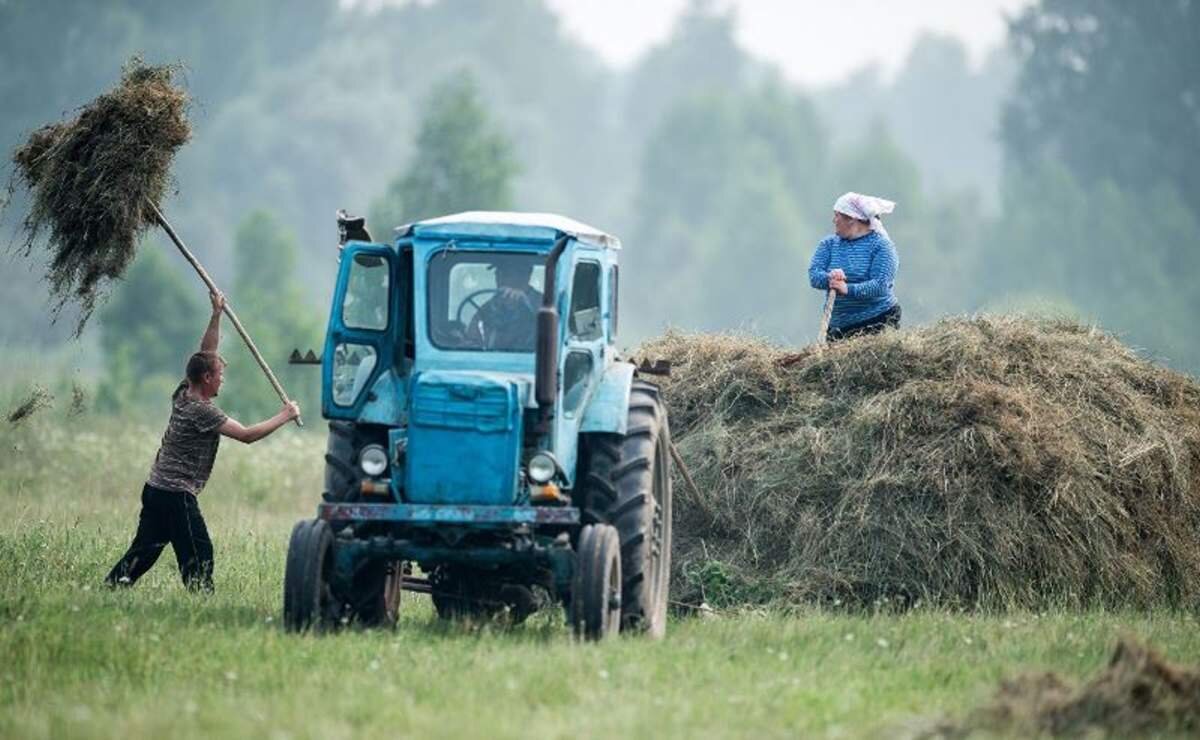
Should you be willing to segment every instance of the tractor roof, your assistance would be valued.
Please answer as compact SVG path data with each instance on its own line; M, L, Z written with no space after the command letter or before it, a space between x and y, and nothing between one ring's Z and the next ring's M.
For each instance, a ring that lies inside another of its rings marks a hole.
M544 238L553 239L565 235L606 248L620 249L620 239L586 224L557 214L493 211L470 211L421 221L398 227L397 232L399 236L495 236L525 238Z

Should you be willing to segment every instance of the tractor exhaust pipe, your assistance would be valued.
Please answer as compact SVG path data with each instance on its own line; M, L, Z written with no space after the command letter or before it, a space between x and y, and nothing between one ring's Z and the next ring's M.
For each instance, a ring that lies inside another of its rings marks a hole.
M535 377L535 398L540 409L543 420L548 418L556 398L557 384L557 342L559 331L559 317L556 305L556 274L558 261L571 237L563 236L556 241L549 254L545 267L543 302L537 314L536 372Z

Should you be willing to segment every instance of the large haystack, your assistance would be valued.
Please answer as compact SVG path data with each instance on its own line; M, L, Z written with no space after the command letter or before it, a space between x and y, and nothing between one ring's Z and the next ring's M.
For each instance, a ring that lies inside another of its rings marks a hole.
M950 319L928 327L863 338L789 358L783 349L744 337L670 334L643 347L644 356L673 359L673 373L663 382L675 440L702 492L699 498L677 479L673 587L677 599L718 605L751 602L878 604L917 602L956 606L1134 605L1196 603L1200 596L1200 383L1144 360L1112 337L1081 325L1009 318Z
M107 281L119 278L133 258L139 237L156 222L148 203L159 204L170 181L169 168L175 153L191 136L186 114L188 96L172 82L177 69L169 66L146 66L136 59L127 66L118 85L80 109L76 118L38 128L12 155L18 181L31 192L31 207L24 219L24 251L31 254L44 238L49 244L48 279L59 309L72 298L80 303L81 317L75 333L80 333Z

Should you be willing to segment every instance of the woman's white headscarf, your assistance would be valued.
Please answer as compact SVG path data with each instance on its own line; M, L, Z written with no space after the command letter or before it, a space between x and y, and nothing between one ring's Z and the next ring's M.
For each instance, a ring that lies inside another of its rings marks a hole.
M834 205L833 210L837 212L856 219L869 222L871 230L879 233L886 238L891 239L879 218L883 215L893 213L896 204L891 201L877 197L864 195L853 192L847 192L838 198Z

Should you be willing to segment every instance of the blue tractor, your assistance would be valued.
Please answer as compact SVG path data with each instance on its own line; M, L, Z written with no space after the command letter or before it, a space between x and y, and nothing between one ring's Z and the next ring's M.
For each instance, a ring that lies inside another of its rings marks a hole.
M372 242L361 221L340 220L344 244L321 363L323 415L329 420L324 498L314 519L298 522L290 537L284 585L284 623L289 630L328 629L347 624L394 626L403 590L429 593L440 618L504 615L519 621L546 603L561 603L576 635L595 640L628 630L662 636L666 623L671 545L671 483L668 413L658 391L616 353L619 240L561 215L473 211L403 226L392 244Z

